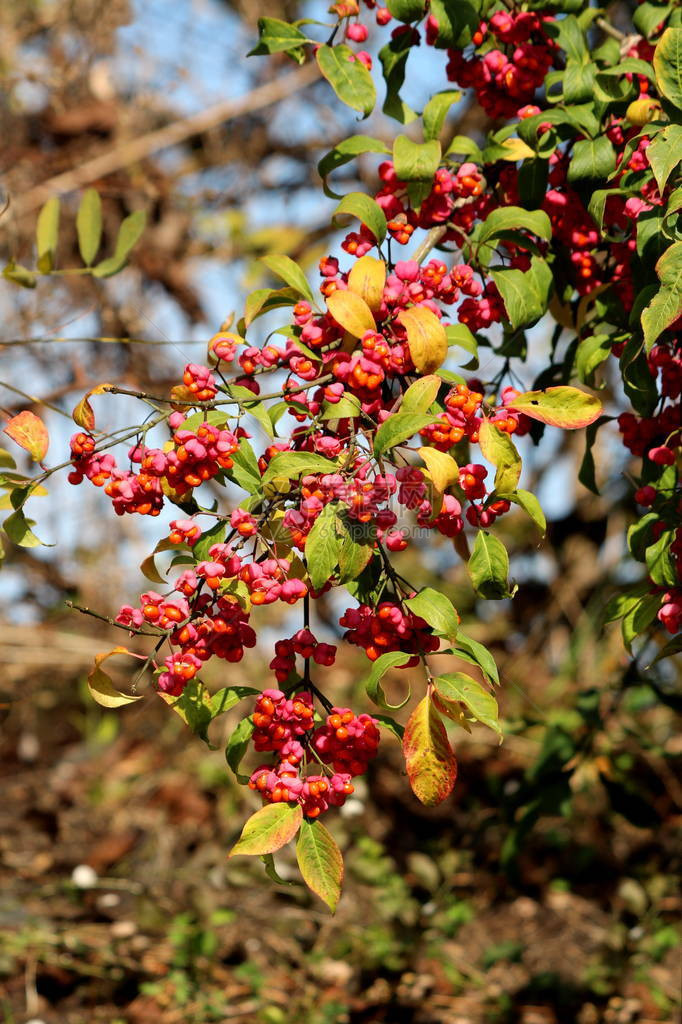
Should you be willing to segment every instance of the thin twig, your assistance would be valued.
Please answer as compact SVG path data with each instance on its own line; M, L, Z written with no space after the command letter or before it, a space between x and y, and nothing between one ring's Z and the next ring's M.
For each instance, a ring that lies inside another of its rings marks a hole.
M606 34L620 42L624 42L627 38L626 34L623 33L610 24L605 18L597 18L595 21L596 25Z
M435 248L446 233L448 229L446 225L441 225L431 228L423 242L419 245L412 256L413 260L420 265L433 248Z

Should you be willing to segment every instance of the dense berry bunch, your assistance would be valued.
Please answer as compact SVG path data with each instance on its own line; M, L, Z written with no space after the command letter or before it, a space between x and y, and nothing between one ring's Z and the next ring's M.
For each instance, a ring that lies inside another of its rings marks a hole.
M678 470L682 440L681 171L665 146L678 139L679 76L670 69L682 43L682 29L668 13L643 36L624 36L594 12L470 3L460 24L447 3L365 4L372 26L362 19L359 0L341 0L329 9L339 23L326 44L307 39L308 22L292 26L290 47L277 19L261 19L262 52L285 52L303 62L308 47L339 96L367 115L375 95L371 77L373 34L388 26L389 40L379 54L387 86L385 112L413 118L399 91L409 50L424 43L442 68L442 90L422 112L422 133L401 134L390 153L380 141L361 136L322 159L321 174L363 152L380 153L373 195L347 195L337 212L358 220L344 235L340 253L321 258L317 294L289 257L270 254L266 265L287 287L253 292L235 334L226 326L209 342L207 360L186 365L164 411L158 397L139 393L156 411L135 435L123 467L110 452L118 436L98 434L86 399L73 415L80 429L71 440L71 482L91 481L111 498L115 512L157 516L167 502L179 507L157 552L172 552L167 585L120 609L117 625L158 641L151 659L161 693L204 732L216 704L201 682L202 666L213 657L236 663L255 642L259 622L279 623L269 677L228 745L227 760L235 770L246 750L273 755L247 777L271 819L311 820L345 801L377 752L380 728L400 725L331 703L320 684L338 651L310 630L315 601L332 632L367 654L367 694L390 711L378 681L387 667L424 671L425 695L409 718L403 741L410 784L424 803L435 803L453 788L457 766L441 719L496 706L488 685L497 678L489 653L460 630L459 615L447 595L406 580L400 554L418 537L450 538L480 598L511 598L510 561L493 525L515 504L543 529L545 520L534 496L520 487L522 463L515 442L529 432L536 443L545 427L589 428L588 447L604 424L616 419L628 460L635 455L635 499L645 511L629 532L630 550L646 567L646 577L614 598L627 646L651 625L659 637L682 626L682 501ZM450 131L448 108L459 100L447 80L470 91L493 124L485 145ZM452 652L481 671L447 704L438 690L437 653ZM550 312L557 323L534 387L526 392L518 368L538 338L525 333ZM289 322L255 345L258 317L289 305ZM570 384L576 378L609 396L606 417L598 398ZM589 447L579 479L596 489ZM651 4L642 4L635 22L652 21ZM236 686L224 703L230 707L246 695ZM142 565L159 587L158 565ZM622 392L633 407L615 409Z

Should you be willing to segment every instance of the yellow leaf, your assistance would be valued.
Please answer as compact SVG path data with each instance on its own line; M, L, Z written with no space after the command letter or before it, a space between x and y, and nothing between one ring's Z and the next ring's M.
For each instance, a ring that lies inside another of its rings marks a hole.
M453 457L432 447L420 447L418 453L428 468L431 479L436 489L442 493L450 486L458 480L459 468Z
M122 693L115 689L109 676L101 670L100 666L103 661L116 654L131 654L126 648L119 646L104 654L96 655L95 664L88 676L88 688L91 696L97 703L106 708L113 709L135 702L142 699L141 695L136 696Z
M408 720L403 739L403 749L408 777L412 790L420 801L427 806L433 806L445 800L453 789L457 775L457 762L442 722L428 695L422 699Z
M72 417L75 423L90 433L95 427L95 419L94 412L89 401L90 397L104 393L111 385L104 383L92 389L85 395L73 410Z
M369 255L365 255L355 262L349 274L348 283L349 290L361 297L373 313L377 312L382 303L383 293L386 277L386 266L384 262Z
M516 161L531 158L535 158L537 154L522 140L518 138L508 138L499 144L510 153L502 158L506 160Z
M170 399L175 411L187 412L187 406L200 403L196 396L188 387L183 384L179 384L172 387L170 391Z
M439 318L429 309L423 306L415 306L401 312L398 318L400 322L406 329L408 346L413 363L420 373L429 374L435 372L445 361L448 349L446 332Z
M661 104L657 99L651 98L639 99L630 103L625 113L625 119L631 124L635 126L642 127L659 116L662 110Z
M376 323L371 310L365 301L358 295L351 291L343 290L336 290L327 297L327 306L332 317L343 329L356 338L361 338L367 331L376 331Z

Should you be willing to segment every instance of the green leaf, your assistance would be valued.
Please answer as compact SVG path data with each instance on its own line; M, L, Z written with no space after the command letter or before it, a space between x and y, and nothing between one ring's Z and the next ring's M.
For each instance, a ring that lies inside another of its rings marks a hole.
M608 359L612 351L612 340L609 335L599 334L584 339L579 342L576 352L575 361L576 370L579 380L585 384L593 385L594 370Z
M55 266L56 251L58 240L60 209L60 202L58 198L52 196L43 206L39 214L37 221L36 237L38 257L37 266L40 273L49 274Z
M549 218L545 212L541 210L530 211L514 206L495 208L482 224L476 240L479 245L499 237L500 233L505 231L522 229L548 241L553 235Z
M388 450L404 442L414 436L419 430L435 421L438 417L424 413L404 412L398 412L392 415L381 424L376 433L374 441L374 456L378 457Z
M309 474L322 473L335 473L338 469L337 464L316 453L302 452L283 452L273 456L262 479L263 484L277 478L290 479Z
M404 81L407 60L412 48L409 33L403 33L391 39L389 43L380 49L378 56L381 62L383 75L386 85L386 97L382 109L384 114L397 120L401 123L406 124L414 120L417 115L400 97L400 90Z
M372 112L376 101L376 90L370 73L361 61L355 58L355 53L347 46L343 44L334 46L322 45L317 50L316 59L321 72L331 85L339 99L348 106L360 112L366 117Z
M32 289L36 287L37 281L35 273L11 260L3 269L3 277L22 287Z
M283 879L277 872L273 856L272 854L264 854L260 858L265 867L265 873L270 880L276 884L280 885L289 886L294 885L294 882L289 880Z
M661 195L671 174L678 165L682 159L682 125L672 124L662 129L653 139L646 151L646 155L655 177Z
M386 5L391 15L401 22L408 23L419 20L424 16L426 8L425 0L386 0Z
M196 678L189 681L182 693L178 697L162 692L158 695L172 708L191 730L210 746L208 738L208 728L213 718L211 699L202 682ZM236 698L234 703L238 703Z
M253 291L246 299L244 310L244 329L248 328L254 320L276 308L296 305L299 299L298 294L295 290L290 288L276 289L265 288Z
M314 299L312 291L306 278L299 266L288 256L282 254L272 254L261 257L261 262L276 276L280 278L296 293L314 304Z
M468 565L468 571L475 589L478 594L486 599L495 600L511 596L508 583L509 561L507 551L501 541L484 530L479 530Z
M522 489L518 489L512 493L500 494L500 496L517 504L527 513L532 520L539 528L543 535L546 533L546 518L538 500L534 494Z
M232 454L233 465L228 472L229 477L250 494L255 494L260 492L262 484L258 462L252 447L246 438L240 438L239 449Z
M661 288L642 313L641 319L647 353L662 332L670 327L682 314L682 242L674 242L661 257L656 265L656 271L661 282Z
M473 158L475 162L481 162L481 150L477 143L472 139L467 136L461 135L455 135L451 141L445 154L447 156L454 154L460 156L469 156Z
M446 799L452 791L457 777L457 763L444 726L429 696L422 699L409 718L403 738L403 751L410 785L416 797L426 806L434 806Z
M396 651L383 654L373 663L371 671L362 681L360 685L364 687L371 700L379 706L387 710L397 710L403 707L410 700L410 691L402 702L394 705L387 702L380 680L390 668L404 666L411 656L404 652Z
M300 834L296 846L296 857L305 884L329 906L330 910L334 913L340 899L344 870L342 854L331 834L319 820L310 820L304 819L301 824Z
M609 198L616 195L622 195L622 190L617 188L612 188L593 191L588 204L588 211L602 233L603 229L603 221L606 204Z
M389 730L401 743L404 735L404 727L397 722L391 717L386 715L376 714L373 716L379 724L379 725Z
M553 285L552 273L546 261L540 257L532 256L530 268L526 272L513 268L491 268L490 273L501 295L509 322L514 329L536 323L547 310Z
M521 474L522 464L519 454L508 433L503 431L487 419L483 419L479 429L479 443L484 457L496 467L495 484L495 490L499 493L506 493L515 491Z
M644 597L631 609L625 615L621 623L621 631L625 646L630 652L633 640L647 629L654 620L661 605L661 594L652 594Z
M251 739L254 730L253 719L249 716L241 721L233 731L228 741L225 752L227 764L235 774L237 781L241 784L246 784L250 776L243 775L238 770L242 760L249 748Z
M346 392L338 402L331 402L325 403L320 419L324 420L336 420L350 418L357 418L361 413L361 404L359 399L351 392Z
M223 687L210 696L210 705L213 718L229 710L239 702L247 697L259 695L261 691L255 688L246 686Z
M534 208L543 201L546 192L549 168L548 160L540 158L524 160L518 172L518 185L520 198L526 208Z
M301 51L301 47L310 41L296 26L275 18L264 17L258 19L259 42L246 56L260 55L284 52L295 55Z
M442 49L457 47L461 48L470 42L472 35L479 26L480 19L477 5L467 0L431 0L429 11L438 23L438 31L435 46Z
M678 110L682 110L682 27L666 28L656 47L653 58L653 63L657 87L660 93L670 101Z
M425 620L435 633L450 638L454 638L458 632L459 617L457 612L449 598L432 588L428 587L421 589L416 595L405 600L405 604L412 612Z
M546 31L558 44L564 51L569 58L579 61L587 54L587 46L584 32L578 20L572 13L565 17L546 23Z
M3 529L11 541L17 545L22 547L31 548L39 546L55 546L41 541L32 531L31 527L35 525L33 520L26 519L22 510L19 509L6 518L3 524Z
M418 379L405 391L400 408L402 412L419 413L425 414L435 400L441 385L441 379L435 374L429 374Z
M131 251L140 238L144 230L146 222L146 213L142 210L138 210L126 217L121 224L116 241L114 255L96 265L92 271L93 275L99 278L106 278L119 272L124 266Z
M339 555L339 541L336 531L336 524L338 515L337 503L331 502L324 507L317 517L311 530L306 539L305 548L306 562L311 583L317 591L327 583L337 566Z
M598 398L570 386L555 386L542 391L532 391L515 396L511 408L541 422L566 429L576 429L584 427L596 420L601 413L602 405Z
M437 139L422 143L417 143L404 135L398 135L394 141L393 148L393 159L396 176L402 181L423 181L432 182L441 160L441 145Z
M637 561L645 561L645 551L652 544L653 532L653 525L657 523L659 518L658 513L651 512L644 515L629 527L627 533L627 542L629 551Z
M202 531L201 536L194 546L192 552L194 558L197 562L209 559L209 550L213 545L224 542L226 534L226 525L224 521L218 520L210 529Z
M576 142L574 146L567 174L567 181L573 182L585 179L604 179L609 177L616 167L616 155L614 147L606 136L603 135L595 139L587 139Z
M90 188L85 191L81 200L77 214L76 223L79 251L83 261L88 267L92 264L101 244L102 228L102 221L101 198L96 189Z
M390 150L383 141L364 135L355 135L339 143L318 162L318 173L323 180L337 168L353 160L356 156L370 152L385 154L389 154ZM327 188L327 194L335 198L341 198Z
M468 656L467 660L477 665L491 682L499 685L499 674L493 657L489 650L482 644L458 630L455 640L454 654L459 657Z
M339 582L344 584L357 579L363 571L373 556L373 546L374 542L370 530L354 521L349 521L341 518L336 521L339 535L338 562L339 566Z
M478 358L478 343L476 338L469 328L464 324L449 324L445 328L447 343L448 347L457 346L463 349L475 358Z
M609 95L600 94L595 82L596 76L596 66L590 62L586 55L581 61L570 59L566 62L566 67L561 77L563 102L567 104L579 104L592 99L596 93L599 99L610 99ZM632 86L626 83L627 89L632 91Z
M636 7L632 16L634 25L638 32L646 37L650 36L659 25L670 17L673 7L665 4L662 5L658 3L644 2Z
M337 206L332 219L334 223L340 215L350 215L355 217L370 230L379 245L386 238L387 228L386 218L383 211L376 201L363 193L354 192L346 195Z
M0 468L14 470L16 469L16 463L14 459L7 450L0 448Z
M445 90L432 96L424 109L422 114L424 137L426 141L439 139L449 109L462 99L462 93L457 90Z
M645 559L651 578L654 582L662 586L675 586L677 582L676 564L672 554L671 547L675 540L675 530L665 530L656 542L646 548Z
M281 803L273 803L266 805L252 815L245 824L239 840L229 853L229 858L238 855L266 855L277 851L294 837L300 828L303 819L301 806L297 804Z
M602 623L606 624L622 618L640 603L641 599L649 593L651 586L646 580L629 586L620 590L609 599L602 614Z
M473 718L492 729L502 738L502 732L498 719L498 707L496 699L477 681L467 674L459 672L440 676L433 681L436 693L443 702L450 705L458 702L464 704Z

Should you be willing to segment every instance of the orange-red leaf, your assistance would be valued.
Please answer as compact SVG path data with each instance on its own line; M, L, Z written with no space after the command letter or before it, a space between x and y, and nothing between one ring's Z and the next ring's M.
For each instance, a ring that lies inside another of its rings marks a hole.
M23 411L10 419L3 431L22 448L28 451L34 461L41 462L45 458L49 445L49 435L47 429L40 418L30 411Z
M427 806L433 806L445 800L454 787L457 775L457 761L449 742L445 728L428 695L421 701L408 720L403 739L403 749L408 777L412 790L420 801Z

